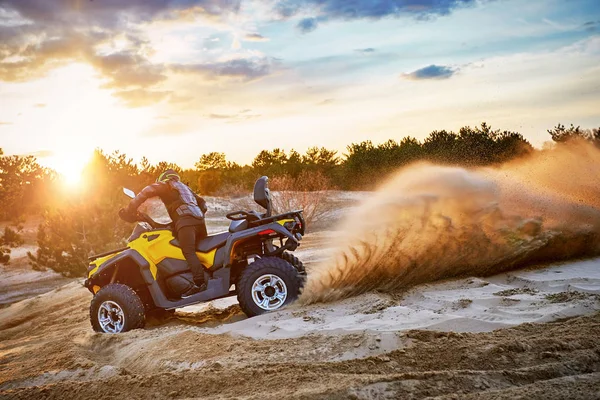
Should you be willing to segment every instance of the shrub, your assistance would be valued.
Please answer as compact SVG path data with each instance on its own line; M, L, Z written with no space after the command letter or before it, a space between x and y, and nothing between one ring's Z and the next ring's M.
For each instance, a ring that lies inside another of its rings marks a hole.
M0 237L0 264L8 264L10 260L11 249L19 246L23 244L23 237L19 234L20 226L16 230L7 226L4 229L4 233Z
M270 182L270 187L273 192L273 213L280 213L298 209L302 209L308 228L314 220L315 221L327 214L330 210L326 203L327 191L332 190L332 186L330 181L322 172L316 171L304 171L296 178L286 175L274 177Z

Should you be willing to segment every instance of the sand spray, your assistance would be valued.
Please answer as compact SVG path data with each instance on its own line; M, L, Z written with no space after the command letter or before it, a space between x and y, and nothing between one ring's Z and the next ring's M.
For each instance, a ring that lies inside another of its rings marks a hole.
M445 278L470 275L484 276L534 264L600 254L600 150L587 143L570 143L541 151L495 168L468 169L420 163L401 169L343 221L342 230L329 260L312 267L300 301L306 303L335 300L373 290L391 291Z

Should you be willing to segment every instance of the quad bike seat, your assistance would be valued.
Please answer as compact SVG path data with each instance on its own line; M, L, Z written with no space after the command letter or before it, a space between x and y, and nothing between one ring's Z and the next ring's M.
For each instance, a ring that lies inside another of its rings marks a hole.
M198 242L197 246L197 250L204 253L208 252L216 248L223 246L226 242L230 234L227 232L223 232L214 235L210 235L203 239Z
M222 246L226 243L227 239L230 235L229 232L219 233L214 235L210 235L203 239L198 242L196 248L198 252L206 253L214 249ZM175 246L180 247L180 243L179 243L178 239L173 239L170 243Z
M249 228L249 224L247 220L239 220L237 221L231 221L229 228L229 233L234 233L242 231Z
M231 221L229 228L229 232L232 233L240 232L249 228L251 222L259 220L265 216L264 214L260 214L255 211L250 211L245 213L245 219L238 219L237 217ZM235 212L231 214L237 214Z

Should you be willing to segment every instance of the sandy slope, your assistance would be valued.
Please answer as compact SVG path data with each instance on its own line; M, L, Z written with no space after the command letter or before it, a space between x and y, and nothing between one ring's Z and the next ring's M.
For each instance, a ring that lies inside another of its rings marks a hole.
M600 389L600 314L544 324L526 324L489 333L452 333L412 330L396 333L393 349L389 347L390 338L366 332L325 334L317 331L295 338L271 340L255 340L237 336L208 334L180 323L118 335L101 335L90 332L86 318L87 296L76 284L69 284L61 290L16 304L2 311L1 340L0 396L12 398L209 398L319 398L323 399L368 398L464 398L465 394L482 398L512 398L518 396L533 398L595 398ZM230 316L213 312L203 318L209 322L221 318L228 320Z
M331 304L297 307L246 320L232 300L224 299L211 304L178 310L177 318L121 335L102 335L90 331L87 309L91 295L76 282L0 310L0 397L21 398L189 398L221 399L226 398L408 398L470 396L481 398L512 398L517 395L532 398L595 398L600 391L600 306L596 293L600 292L599 260L592 260L480 279L464 279L420 286L404 293L371 293ZM463 333L484 331L528 321L547 322L543 324L523 324L486 333ZM564 319L582 313L590 316Z
M3 271L7 302L34 295L0 310L0 398L35 399L190 398L215 399L394 399L398 398L481 399L600 399L600 258L508 272L485 278L466 278L430 283L389 293L371 292L336 302L306 306L295 305L277 313L246 319L232 298L182 309L170 320L150 321L146 329L115 335L96 334L90 329L88 313L90 294L79 281L53 282L60 287L43 294L35 294L39 279L47 292L43 276L26 269ZM328 259L333 231L318 231L306 236L298 255L311 267ZM340 205L349 209L357 199L342 197ZM212 231L224 228L217 214L210 227ZM222 214L230 205L220 204ZM216 210L219 202L211 200Z
M560 264L546 268L522 270L486 278L469 278L422 285L405 292L386 293L372 293L324 305L294 306L275 314L268 314L232 324L200 330L206 333L230 333L264 339L298 337L316 332L335 334L365 332L393 337L397 332L412 329L425 329L460 332L483 332L530 322L547 322L574 316L592 314L600 310L600 259ZM226 299L215 303L223 307L229 304ZM202 306L180 310L202 310Z
M10 264L5 266L0 265L0 307L40 294L45 293L59 286L71 281L52 271L36 271L32 270L27 258L27 252L35 252L36 247L32 245L27 245L12 250Z

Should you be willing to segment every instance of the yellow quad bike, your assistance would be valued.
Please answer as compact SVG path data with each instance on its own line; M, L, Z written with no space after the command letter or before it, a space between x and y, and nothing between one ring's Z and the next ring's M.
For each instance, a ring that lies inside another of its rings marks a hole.
M85 285L94 296L90 306L90 318L93 329L98 332L119 333L143 327L148 314L170 310L237 294L239 305L246 315L250 317L279 309L297 298L306 275L303 265L292 253L299 245L305 230L305 223L301 209L278 215L271 215L271 201L267 176L256 181L254 189L254 200L267 212L245 211L236 211L226 215L231 221L228 231L208 236L197 243L197 255L207 269L207 289L186 298L180 298L193 284L192 274L169 225L158 224L145 214L138 214L140 221L128 241L127 247L90 257ZM135 197L134 193L128 189L124 189L126 196Z

